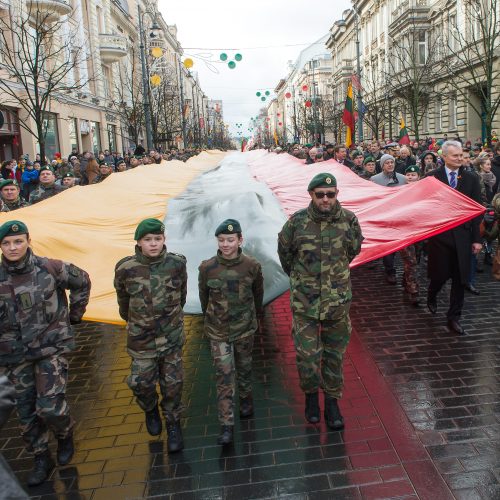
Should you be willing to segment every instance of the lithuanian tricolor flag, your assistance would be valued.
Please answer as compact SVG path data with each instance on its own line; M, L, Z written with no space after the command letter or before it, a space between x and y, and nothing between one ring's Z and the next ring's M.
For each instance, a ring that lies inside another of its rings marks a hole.
M345 144L348 148L352 145L355 132L355 123L353 109L353 93L352 84L350 81L347 89L347 93L344 111L343 110L342 122L347 126Z
M410 144L410 140L407 129L406 128L404 120L402 115L401 114L400 121L399 140L399 144L403 145L407 145Z

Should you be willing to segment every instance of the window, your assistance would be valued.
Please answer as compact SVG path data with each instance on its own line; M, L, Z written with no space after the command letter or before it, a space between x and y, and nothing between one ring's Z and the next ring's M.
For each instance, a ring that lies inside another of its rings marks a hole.
M71 149L76 149L77 151L79 150L77 132L78 128L77 127L77 120L78 119L74 118L70 120L69 125L69 134Z
M418 47L417 60L419 65L424 65L426 64L427 56L427 49L426 32L422 31L418 33L418 44L417 49Z
M449 116L449 129L451 130L455 130L457 126L457 99L456 95L451 95L449 99L449 108L448 112Z
M92 143L93 151L95 155L98 155L101 150L102 150L101 146L100 131L100 124L97 122L90 121L90 126L92 137Z
M57 115L53 113L46 112L44 116L43 123L43 127L45 134L45 152L46 156L49 160L53 159L56 152L60 152L58 130ZM39 145L38 148L39 151Z
M441 97L436 98L435 107L435 128L436 132L440 132L442 128L442 102Z
M102 34L106 33L105 29L105 25L104 18L103 10L100 6L96 6L96 13L98 28L98 34Z
M448 45L449 49L453 52L456 50L457 40L458 32L457 34L456 23L456 14L453 14L449 16L448 25Z
M112 124L107 124L108 144L110 152L112 152L117 151L116 138L116 126Z
M423 132L429 133L429 115L427 111L423 114L422 123Z

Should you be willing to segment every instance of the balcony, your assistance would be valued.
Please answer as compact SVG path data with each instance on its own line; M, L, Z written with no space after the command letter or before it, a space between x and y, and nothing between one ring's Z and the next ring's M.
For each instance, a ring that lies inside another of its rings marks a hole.
M100 52L102 62L107 63L113 63L119 61L123 57L127 55L127 41L125 37L120 35L103 34L99 34Z
M67 2L63 0L27 0L27 5L31 16L37 12L42 14L45 21L50 22L56 21L62 17L71 13L72 9L71 5Z
M392 13L392 21L389 27L390 36L393 36L399 32L400 32L410 25L423 24L428 22L428 16L430 11L429 0L404 0Z

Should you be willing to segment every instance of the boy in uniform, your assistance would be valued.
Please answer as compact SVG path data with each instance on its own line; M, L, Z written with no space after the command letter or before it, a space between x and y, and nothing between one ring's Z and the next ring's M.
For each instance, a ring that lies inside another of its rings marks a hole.
M237 382L239 391L240 407L240 418L253 416L253 403L251 379L253 338L258 326L257 318L263 314L263 279L261 266L259 262L243 253L241 247L243 241L240 223L233 219L227 219L217 227L215 234L218 244L217 255L208 260L203 261L199 267L199 294L204 320L204 330L210 342L212 356L216 368L218 415L221 426L221 432L218 438L218 444L227 445L233 442L234 414L234 402Z
M182 349L185 339L184 334L183 307L186 301L187 285L186 258L182 255L168 252L165 245L164 224L159 220L150 218L142 221L137 227L134 238L137 242L134 256L125 257L116 264L114 284L116 290L120 316L127 322L128 338L127 349L132 358L131 373L127 380L128 384L135 396L139 405L145 412L146 426L150 435L155 436L161 434L162 426L158 408L158 396L155 384L159 382L162 399L160 404L166 421L168 437L168 452L180 451L184 446L180 423L182 408L181 400L183 380Z

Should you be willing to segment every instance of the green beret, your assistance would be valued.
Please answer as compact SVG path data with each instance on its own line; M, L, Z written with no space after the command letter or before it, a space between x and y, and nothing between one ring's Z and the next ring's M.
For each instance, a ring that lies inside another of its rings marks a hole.
M15 179L5 179L0 182L0 190L4 187L9 185L13 185L17 187L20 187Z
M351 154L351 158L354 159L360 156L362 156L362 153L360 151L356 150Z
M239 221L238 221L234 219L227 219L221 223L217 228L215 232L215 236L218 236L220 234L231 234L240 233L242 232L241 227Z
M75 174L71 171L69 171L63 175L62 178L75 178Z
M6 236L12 236L24 234L29 234L27 226L22 222L18 220L12 220L7 222L0 226L0 243Z
M364 165L365 165L370 162L376 163L374 162L376 162L374 157L372 156L368 156L364 159L363 164Z
M412 166L408 166L405 170L405 174L408 173L416 173L420 175L420 168L416 165L410 165Z
M308 191L312 191L315 187L337 187L337 183L336 179L332 174L328 173L320 173L313 177L309 184L307 188Z
M308 143L304 145L304 147L311 148L313 145L309 143Z
M136 229L134 239L137 241L143 237L147 234L164 234L165 228L163 223L157 219L152 218L148 218L140 222Z
M43 172L44 171L49 171L53 173L54 173L54 169L50 166L49 165L45 165L40 168L39 173Z

